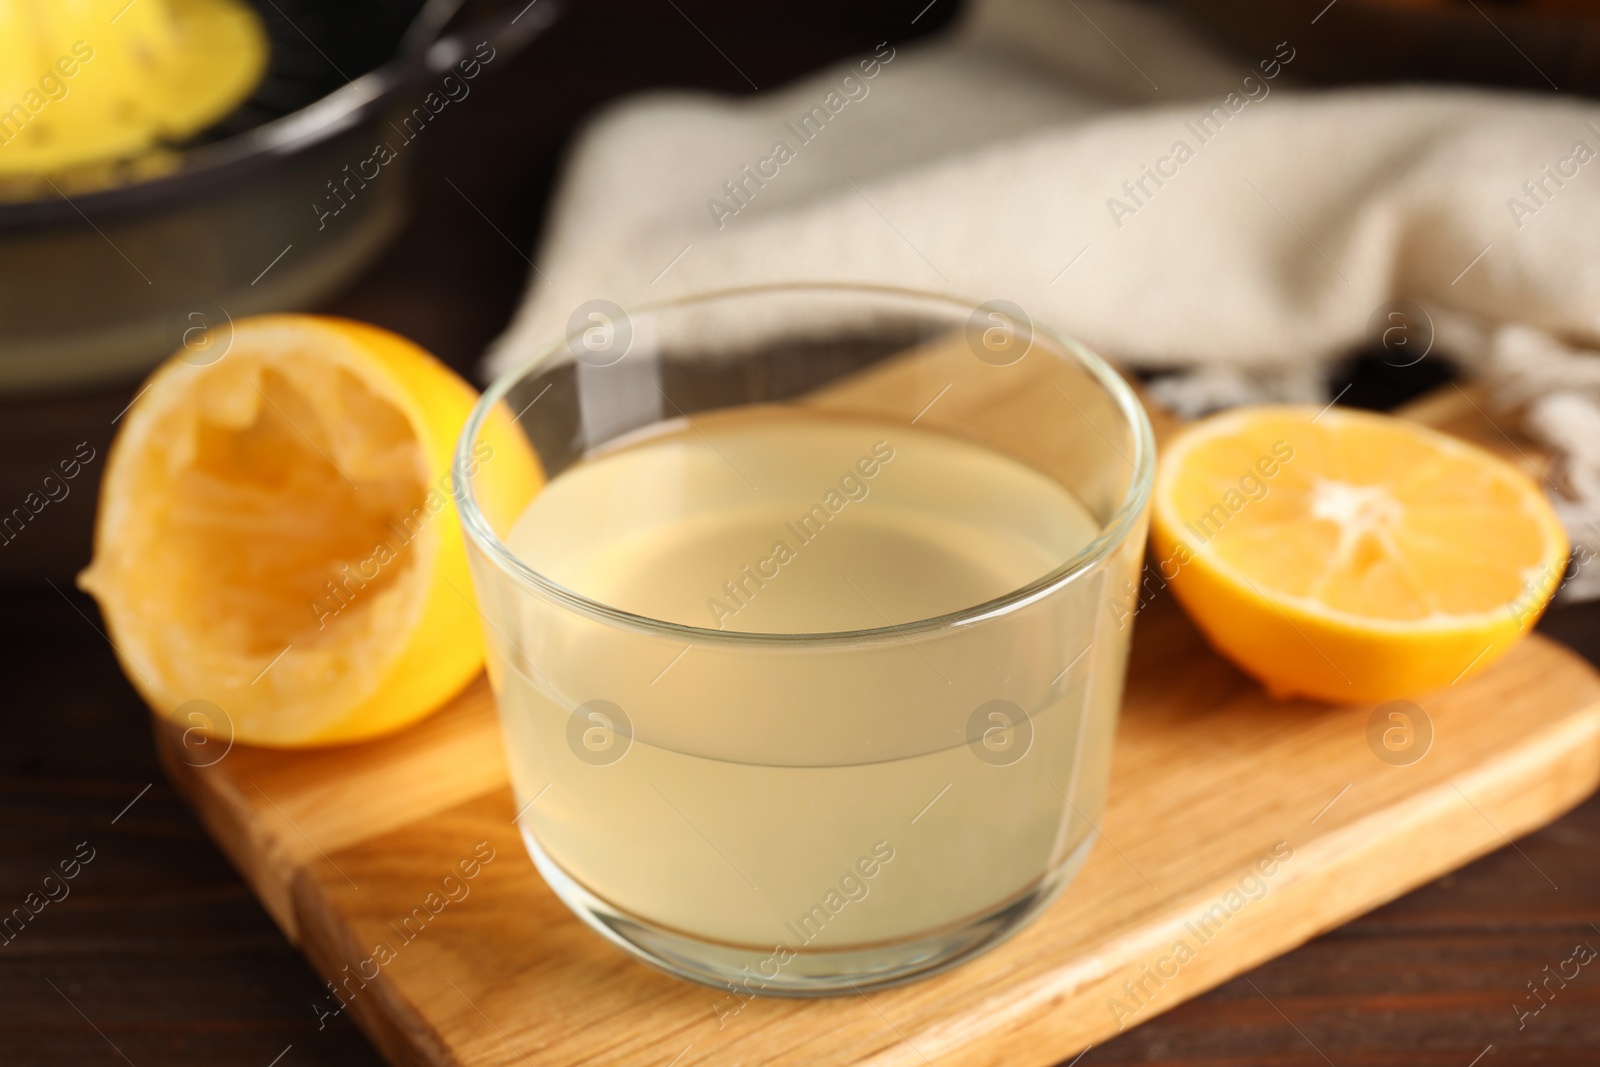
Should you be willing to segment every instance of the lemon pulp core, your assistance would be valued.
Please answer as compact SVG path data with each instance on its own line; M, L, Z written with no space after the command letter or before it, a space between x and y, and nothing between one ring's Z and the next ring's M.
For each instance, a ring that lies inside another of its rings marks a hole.
M147 498L166 502L152 532L147 573L190 586L167 602L186 605L186 617L174 621L247 657L270 656L290 643L319 644L370 620L371 609L414 563L403 545L417 532L416 514L426 493L420 450L403 415L345 370L335 371L332 399L348 418L347 425L329 425L325 403L316 403L284 374L268 369L260 373L253 417L217 419L201 408L171 418L166 489ZM377 456L400 462L373 463Z

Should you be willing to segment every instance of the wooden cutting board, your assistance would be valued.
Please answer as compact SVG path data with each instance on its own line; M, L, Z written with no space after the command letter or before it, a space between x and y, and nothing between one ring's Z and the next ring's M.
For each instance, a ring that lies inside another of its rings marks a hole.
M346 748L298 753L203 744L158 719L157 741L166 770L276 920L338 992L306 1007L309 1013L347 1012L395 1064L692 1066L697 1064L1042 1065L1057 1063L1550 821L1588 795L1600 780L1600 677L1571 652L1534 635L1486 672L1417 701L1432 726L1432 745L1420 761L1399 766L1378 758L1367 739L1373 708L1274 702L1206 646L1166 593L1139 616L1101 839L1066 894L1033 924L994 951L941 976L867 995L808 1001L752 999L676 980L635 962L582 925L546 887L521 846L491 694L482 678L437 715L391 738ZM1490 422L1483 399L1449 386L1409 411L1412 417L1476 440L1532 468L1534 451Z

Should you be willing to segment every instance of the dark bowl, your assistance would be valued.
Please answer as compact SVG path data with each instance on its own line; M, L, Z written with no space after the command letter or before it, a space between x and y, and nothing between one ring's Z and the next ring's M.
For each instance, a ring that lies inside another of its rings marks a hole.
M66 180L30 200L0 200L0 584L68 583L87 558L97 491L109 442L141 376L175 351L200 364L222 355L233 317L313 306L363 269L399 230L411 205L411 172L434 123L555 19L555 0L496 3L424 0L261 0L259 8L271 39L270 69L249 100L215 126L177 148L179 166L162 177L87 190ZM390 146L383 163L372 162L378 145ZM63 481L63 461L78 477Z
M309 306L362 270L398 231L407 213L416 141L499 64L553 21L555 1L462 5L458 0L260 0L258 8L272 43L267 73L247 101L215 126L179 147L177 168L163 176L79 192L67 181L29 200L0 201L0 395L79 388L132 380L186 344L202 360L237 316Z

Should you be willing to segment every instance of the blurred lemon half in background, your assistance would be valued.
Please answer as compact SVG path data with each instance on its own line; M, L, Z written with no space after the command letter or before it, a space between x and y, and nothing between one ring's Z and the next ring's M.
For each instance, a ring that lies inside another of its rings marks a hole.
M1303 696L1339 703L1383 701L1446 686L1490 663L1529 630L1558 585L1570 547L1557 517L1537 486L1512 466L1474 446L1402 419L1339 408L1266 407L1238 409L1188 426L1168 442L1159 465L1152 517L1153 566L1214 646L1277 696Z
M475 391L429 354L401 337L364 324L305 314L242 319L201 358L185 350L158 369L125 416L108 458L96 527L94 559L79 581L98 600L124 670L154 709L170 716L187 700L206 699L222 708L240 742L284 746L324 744L370 737L406 725L442 704L479 672L485 653L450 476L453 448L477 397ZM489 498L526 502L542 481L536 461L514 423L493 420L472 459Z
M255 11L238 0L3 0L0 4L0 177L47 174L90 163L131 158L158 146L183 140L225 116L246 99L263 75L269 54L266 33Z

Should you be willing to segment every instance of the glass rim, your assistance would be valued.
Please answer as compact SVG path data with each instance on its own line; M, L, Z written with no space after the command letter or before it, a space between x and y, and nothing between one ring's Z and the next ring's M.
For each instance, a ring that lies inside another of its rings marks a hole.
M725 630L668 621L627 611L576 592L543 575L515 555L492 528L479 506L471 477L472 449L488 416L515 385L567 349L569 336L550 342L533 357L500 375L480 396L458 438L451 470L456 505L465 533L505 576L536 594L597 620L641 632L697 643L755 646L806 646L904 639L908 636L968 626L1017 611L1066 586L1115 552L1126 541L1153 492L1155 447L1149 416L1128 382L1096 352L1047 325L1034 321L1031 326L1073 357L1108 394L1133 431L1133 456L1121 456L1134 470L1117 510L1083 549L1038 579L979 604L909 622L854 630L787 633ZM643 304L628 316L707 304L736 297L795 294L873 295L911 299L969 313L983 302L923 290L865 283L797 282L721 288Z

